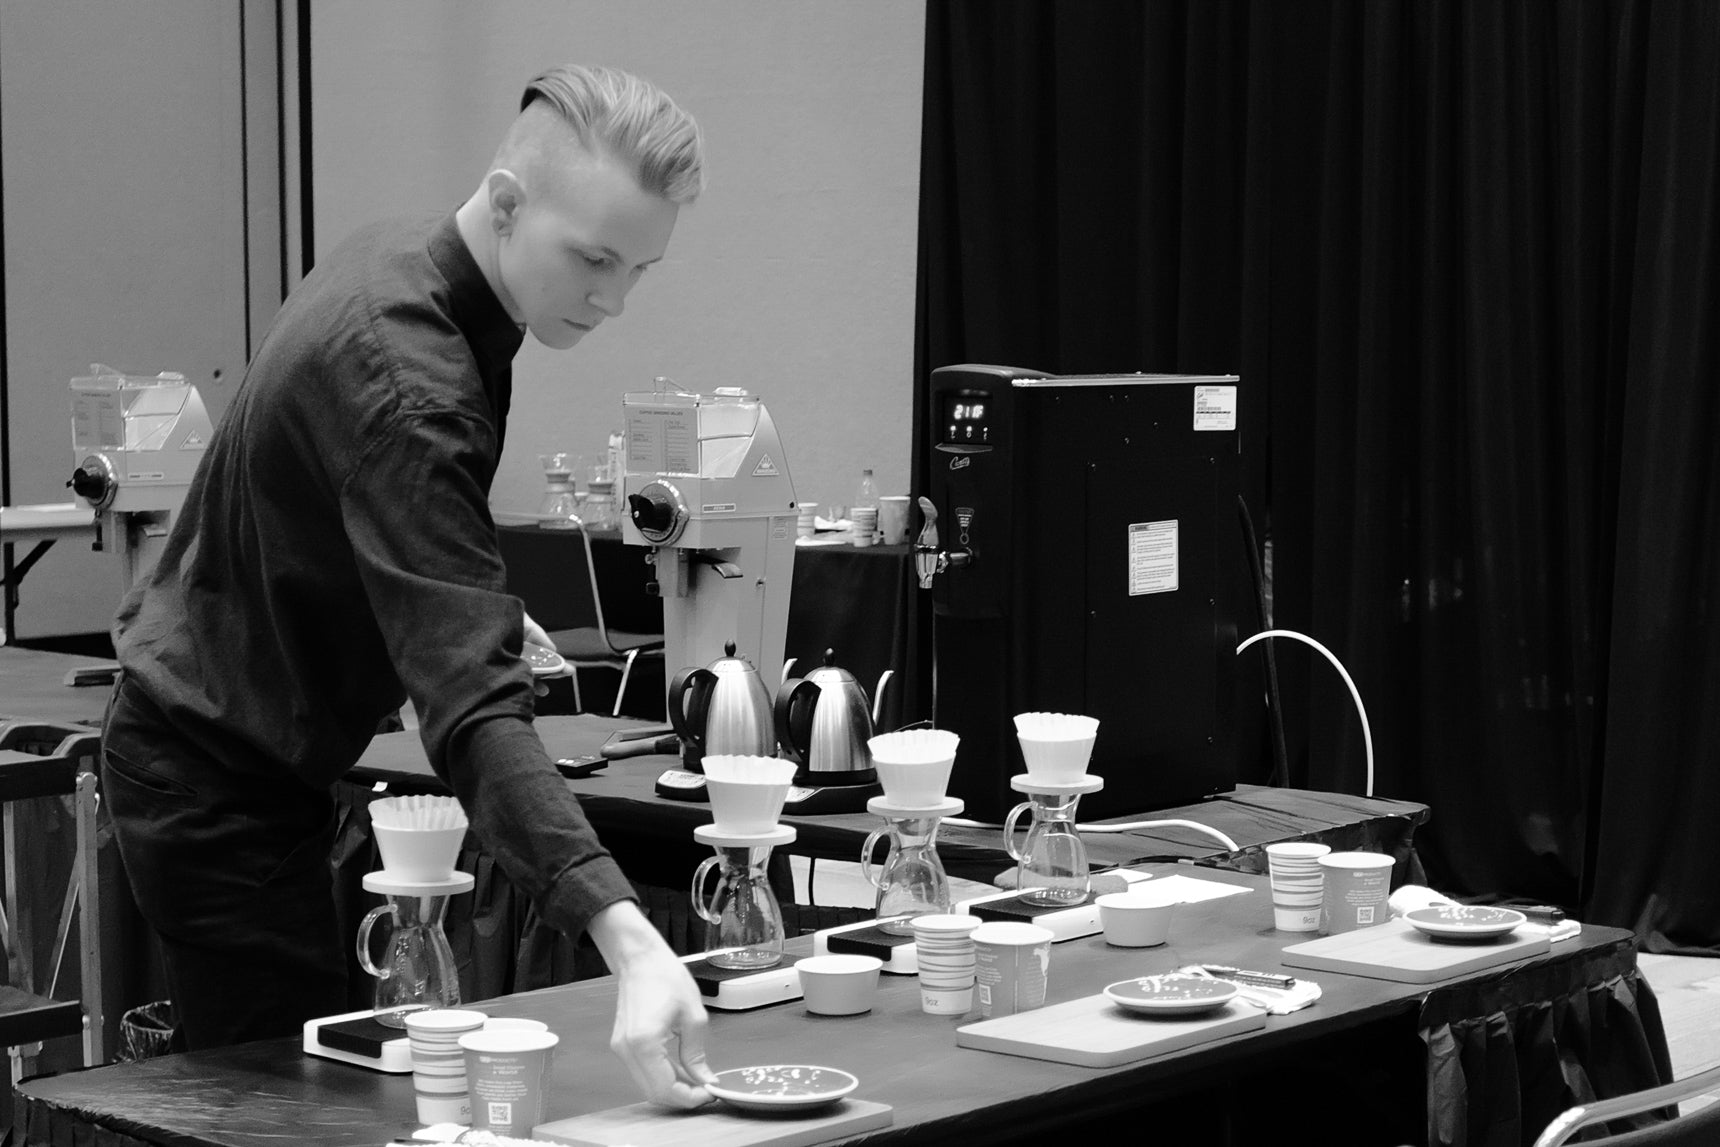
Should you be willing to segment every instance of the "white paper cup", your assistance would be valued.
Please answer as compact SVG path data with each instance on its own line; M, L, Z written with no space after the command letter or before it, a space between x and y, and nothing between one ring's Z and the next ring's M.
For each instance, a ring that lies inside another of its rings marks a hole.
M978 917L962 914L933 914L914 918L913 923L922 1008L925 1013L944 1015L964 1015L971 1009L975 979L975 950L972 935L983 923Z
M880 543L887 545L905 544L907 540L909 516L910 497L903 495L880 497L878 512L878 530Z
M476 1130L488 1130L507 1138L528 1138L542 1118L542 1098L549 1055L559 1040L552 1032L506 1029L472 1031L461 1036L458 1043L463 1052L471 1098L471 1126Z
M482 1029L488 1021L484 1013L460 1009L432 1009L408 1013L405 1022L412 1065L417 1116L421 1124L469 1123L471 1117L469 1091L464 1055L458 1041L462 1035Z
M1119 947L1151 947L1166 943L1171 922L1180 901L1133 891L1102 894L1095 901L1099 908L1102 928L1107 943Z
M1280 931L1315 932L1320 926L1325 874L1318 860L1331 852L1329 846L1312 842L1293 841L1266 845L1274 914L1275 927Z
M797 508L797 535L801 537L813 537L816 531L815 522L818 504L811 502L799 502Z
M976 964L976 998L982 1015L989 1018L1009 1015L1038 1008L1044 1003L1048 979L1049 958L1054 935L1050 930L1036 925L1011 922L986 922L974 932Z
M807 1011L817 1014L835 1016L862 1014L872 1009L883 963L879 958L854 954L833 954L804 958L795 963Z
M1394 862L1391 856L1367 852L1329 853L1318 860L1325 873L1320 928L1326 934L1342 933L1385 923L1390 917L1389 907L1390 881Z

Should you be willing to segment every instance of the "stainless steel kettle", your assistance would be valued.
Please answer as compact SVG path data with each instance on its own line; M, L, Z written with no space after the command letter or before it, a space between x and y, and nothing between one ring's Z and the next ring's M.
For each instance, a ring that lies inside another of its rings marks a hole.
M784 755L800 765L795 784L822 785L869 784L876 779L868 743L873 733L874 721L864 689L849 672L835 666L833 650L825 650L824 664L800 678L785 679L777 693L774 710L776 736ZM889 676L887 672L879 682L879 695Z
M683 765L697 771L704 756L729 754L775 756L776 750L770 695L757 669L743 657L737 656L734 642L725 643L725 656L706 668L685 667L676 673L668 686L667 713L673 729L682 740Z

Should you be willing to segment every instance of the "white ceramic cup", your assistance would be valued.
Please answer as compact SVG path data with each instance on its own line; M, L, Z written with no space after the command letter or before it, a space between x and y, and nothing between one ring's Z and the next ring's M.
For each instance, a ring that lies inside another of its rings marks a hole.
M1180 901L1140 892L1126 891L1100 895L1095 901L1099 908L1102 928L1107 943L1119 947L1151 947L1166 943L1171 922Z
M817 1014L835 1016L862 1014L872 1009L883 963L879 958L855 954L832 954L803 958L795 963L807 1011Z

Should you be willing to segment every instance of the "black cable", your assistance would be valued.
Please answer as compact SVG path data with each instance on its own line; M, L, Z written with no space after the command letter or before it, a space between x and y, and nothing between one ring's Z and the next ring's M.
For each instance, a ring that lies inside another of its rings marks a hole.
M1269 783L1275 787L1287 787L1289 783L1287 745L1284 731L1275 654L1272 641L1268 639L1264 644L1269 720L1274 761ZM1256 534L1245 499L1239 494L1237 501L1238 514L1249 561L1249 565L1254 592L1258 632L1263 632L1272 626L1266 600L1265 577Z

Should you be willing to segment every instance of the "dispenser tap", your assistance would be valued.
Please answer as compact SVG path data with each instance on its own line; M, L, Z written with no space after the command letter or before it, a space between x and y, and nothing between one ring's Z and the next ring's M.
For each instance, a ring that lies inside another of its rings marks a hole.
M936 507L928 497L921 496L917 499L924 521L914 546L915 562L920 588L929 590L936 575L952 567L965 567L971 563L973 553L966 549L950 552L941 551L937 523L938 515Z

